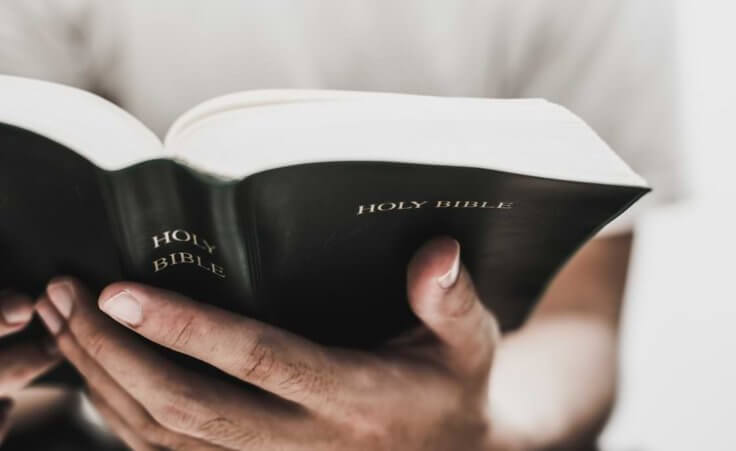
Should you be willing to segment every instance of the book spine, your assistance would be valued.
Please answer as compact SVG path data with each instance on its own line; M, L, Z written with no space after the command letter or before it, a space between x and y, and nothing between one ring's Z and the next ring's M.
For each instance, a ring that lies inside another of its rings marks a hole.
M224 183L211 182L206 184L209 189L210 224L209 228L220 244L220 250L226 270L227 286L231 287L231 296L236 297L230 304L239 307L229 309L260 319L265 319L266 311L263 306L258 303L257 288L258 261L259 257L254 222L251 218L251 210L246 196L243 197L241 184L236 182Z
M262 265L261 246L258 233L261 225L257 214L256 203L253 198L254 194L252 179L246 178L230 185L232 189L231 205L234 218L237 222L243 249L247 249L244 263L248 268L250 294L255 309L258 313L258 318L271 323L277 319L271 305L268 301L268 295L263 292L262 279Z
M120 251L120 264L127 279L179 292L194 299L247 315L258 316L253 294L247 244L242 231L243 222L237 211L235 186L195 172L171 160L152 160L118 171L106 173L104 190L114 238Z

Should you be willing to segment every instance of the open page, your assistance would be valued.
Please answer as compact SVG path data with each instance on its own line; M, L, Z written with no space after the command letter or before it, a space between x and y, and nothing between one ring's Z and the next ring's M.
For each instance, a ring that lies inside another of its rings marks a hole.
M43 135L75 151L101 168L113 170L163 156L173 156L195 168L227 178L238 178L264 170L296 164L333 161L378 161L485 168L513 173L574 181L633 186L647 186L582 120L560 106L538 99L498 100L494 99L442 98L395 94L340 91L269 90L238 93L214 99L192 109L175 122L167 135L165 152L156 135L130 114L100 97L72 87L18 77L0 76L0 123L12 125Z
M226 96L194 108L173 126L166 139L166 147L171 154L197 168L229 178L238 178L264 170L297 164L334 161L379 161L483 168L519 174L574 181L633 186L647 186L583 121L562 107L540 99L514 99L510 100L425 97L421 96L330 91L264 91Z
M60 143L83 156L98 166L107 169L118 169L142 161L162 156L162 143L154 133L133 116L114 104L94 94L68 86L37 80L11 76L0 75L0 122L28 130Z

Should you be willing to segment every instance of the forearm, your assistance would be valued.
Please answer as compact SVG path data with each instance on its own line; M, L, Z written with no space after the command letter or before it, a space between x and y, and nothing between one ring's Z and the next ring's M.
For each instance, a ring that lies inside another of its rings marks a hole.
M523 329L504 338L497 351L491 376L490 403L494 441L499 449L526 450L571 449L593 440L606 418L614 398L616 375L616 331L609 323L592 318L571 315L539 319Z
M490 381L490 405L494 430L500 449L582 449L581 443L594 440L605 420L613 402L616 384L618 318L623 294L632 239L631 234L592 240L562 270L552 283L523 328L504 337L496 353Z

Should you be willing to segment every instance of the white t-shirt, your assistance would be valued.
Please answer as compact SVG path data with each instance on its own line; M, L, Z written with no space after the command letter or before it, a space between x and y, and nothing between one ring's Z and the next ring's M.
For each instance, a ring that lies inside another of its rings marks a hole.
M638 209L679 197L681 183L677 167L678 128L672 3L667 0L401 0L270 0L266 1L126 0L1 0L0 5L0 72L61 82L106 94L161 135L179 113L206 99L234 91L265 88L319 88L400 92L447 96L510 97L543 97L564 105L585 119L633 168L648 180L655 190L640 205L608 229L608 233L629 230Z

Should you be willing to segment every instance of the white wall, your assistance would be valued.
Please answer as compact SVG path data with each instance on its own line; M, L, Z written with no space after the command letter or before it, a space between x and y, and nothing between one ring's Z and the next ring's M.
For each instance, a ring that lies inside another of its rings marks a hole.
M677 207L651 213L638 230L622 333L622 381L619 403L602 441L603 450L690 451L736 451L736 311L736 181L736 3L705 0L679 0L680 12L680 40L686 155L693 196L691 201Z

